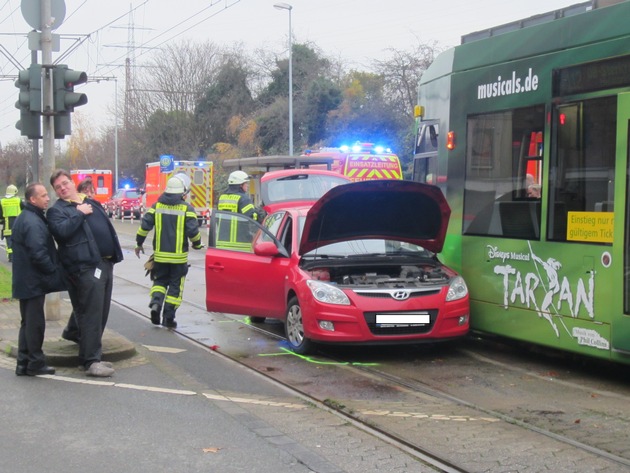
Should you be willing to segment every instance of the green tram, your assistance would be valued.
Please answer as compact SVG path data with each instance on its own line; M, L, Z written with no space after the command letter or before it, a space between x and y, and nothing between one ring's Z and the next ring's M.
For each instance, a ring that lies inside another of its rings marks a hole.
M413 179L441 186L453 210L442 259L464 275L471 294L471 326L474 331L491 333L562 350L629 364L630 360L630 1L590 1L463 37L462 44L440 54L421 78L416 109L417 125Z

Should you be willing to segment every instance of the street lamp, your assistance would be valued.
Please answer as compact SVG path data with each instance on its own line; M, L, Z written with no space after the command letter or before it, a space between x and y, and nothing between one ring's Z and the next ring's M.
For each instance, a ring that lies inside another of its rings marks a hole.
M288 36L289 52L289 155L293 157L293 90L292 67L292 38L291 17L292 5L285 3L274 4L274 8L281 10L287 10L289 13L289 38Z

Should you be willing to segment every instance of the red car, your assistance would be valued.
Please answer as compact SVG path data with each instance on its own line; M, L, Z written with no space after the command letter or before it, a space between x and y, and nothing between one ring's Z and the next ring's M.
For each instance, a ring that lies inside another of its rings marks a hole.
M141 218L141 194L138 189L132 188L119 188L116 192L104 205L104 207L110 217L121 219L125 217L132 217L137 219Z
M255 324L270 318L284 320L287 342L296 353L308 353L319 343L391 344L449 340L465 336L469 330L469 297L465 282L457 273L440 263L435 253L441 251L451 210L438 187L409 181L374 180L336 186L310 207L292 207L269 214L262 225L238 213L216 212L210 226L209 245L206 254L206 308L210 311L249 315ZM240 246L225 241L226 229L236 229L228 234L239 237Z

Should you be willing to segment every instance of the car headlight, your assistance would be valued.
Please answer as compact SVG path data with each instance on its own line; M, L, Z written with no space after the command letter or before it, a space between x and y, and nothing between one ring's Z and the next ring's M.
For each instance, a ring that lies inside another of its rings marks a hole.
M318 301L325 303L341 305L350 305L350 301L344 292L335 286L320 281L312 280L306 280L307 284L312 293L313 297Z
M468 290L466 284L464 280L461 276L457 276L450 282L447 296L445 301L453 301L458 300L467 296Z

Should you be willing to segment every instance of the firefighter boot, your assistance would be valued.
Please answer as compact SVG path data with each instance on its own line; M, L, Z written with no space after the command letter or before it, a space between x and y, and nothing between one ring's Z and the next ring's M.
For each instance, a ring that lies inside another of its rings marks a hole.
M159 303L157 302L153 302L152 300L152 302L149 307L150 307L151 320L152 324L156 325L160 325L160 316L161 308Z
M162 321L162 325L167 328L173 329L177 327L177 323L175 320L175 312L176 308L170 304L165 304L163 317Z

